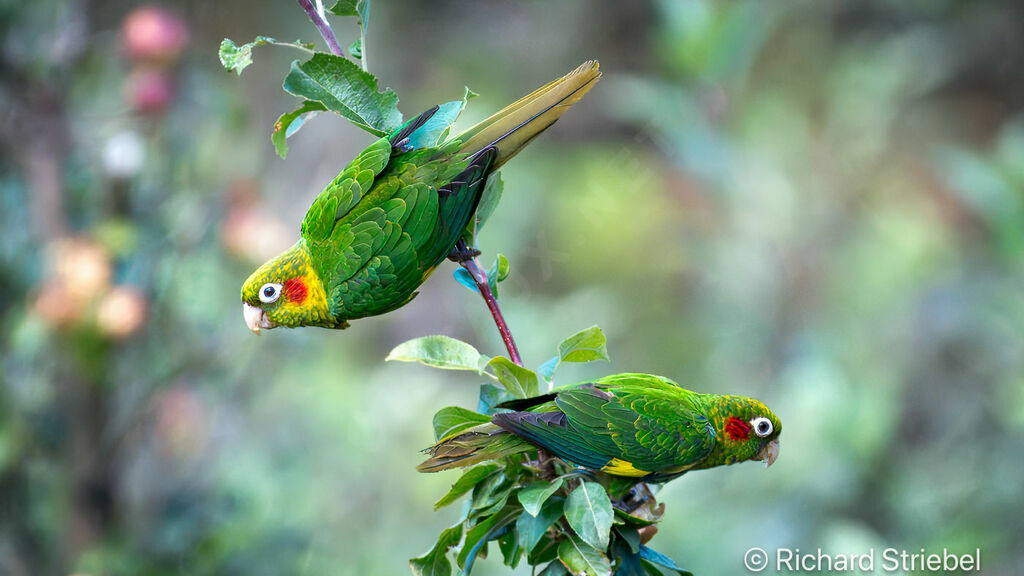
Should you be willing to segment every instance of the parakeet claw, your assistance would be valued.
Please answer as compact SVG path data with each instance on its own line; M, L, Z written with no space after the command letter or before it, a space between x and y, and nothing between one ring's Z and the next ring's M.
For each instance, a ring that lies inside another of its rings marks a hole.
M251 305L247 303L243 303L243 317L248 328L257 335L260 335L262 329L270 329L276 327L276 324L269 320L265 311L257 307Z
M469 248L462 250L456 247L452 249L449 254L448 259L460 264L476 257L482 253L478 250L473 248Z
M766 468L772 465L777 459L779 452L779 441L777 437L763 447L757 454L756 459L764 462L766 467Z

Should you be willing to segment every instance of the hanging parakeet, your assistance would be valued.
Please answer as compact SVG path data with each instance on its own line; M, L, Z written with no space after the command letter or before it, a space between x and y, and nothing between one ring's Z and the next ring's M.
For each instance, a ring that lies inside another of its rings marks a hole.
M495 414L489 424L482 424L443 439L426 451L431 457L416 468L422 472L435 472L541 448L572 464L618 476L651 482L665 482L689 471L754 460L771 465L778 456L781 425L776 416L759 401L741 396L724 396L691 392L662 377L643 374L620 374L558 390L552 393L532 398L507 402L498 407L513 410Z
M315 326L346 329L348 320L385 313L407 304L434 269L450 254L476 211L487 178L581 98L600 77L598 63L591 60L565 76L538 89L457 136L444 140L462 105L457 102L435 107L406 123L394 133L373 143L349 164L314 201L302 223L300 240L285 252L262 265L244 283L241 293L245 322L254 333L278 326Z

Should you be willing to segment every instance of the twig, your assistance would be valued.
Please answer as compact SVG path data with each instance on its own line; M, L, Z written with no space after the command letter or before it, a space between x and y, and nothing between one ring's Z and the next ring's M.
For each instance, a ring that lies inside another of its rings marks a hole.
M473 279L479 292L491 313L503 341L509 353L509 358L513 363L522 366L522 361L518 349L489 284L486 272L482 269L475 258L471 258L459 263ZM469 251L465 241L460 239L456 245L456 250L462 252Z
M344 56L344 52L340 46L334 33L321 10L314 6L311 0L297 0L299 4L305 11L322 36L331 52L338 56Z

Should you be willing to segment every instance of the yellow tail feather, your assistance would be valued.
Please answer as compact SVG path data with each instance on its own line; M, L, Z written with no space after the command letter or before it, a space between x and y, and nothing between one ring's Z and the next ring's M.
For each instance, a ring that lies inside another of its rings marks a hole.
M541 132L550 126L570 107L581 99L601 77L598 61L588 61L570 73L541 87L506 107L458 136L463 142L461 151L472 154L491 145L496 146L499 152L491 170L496 170Z

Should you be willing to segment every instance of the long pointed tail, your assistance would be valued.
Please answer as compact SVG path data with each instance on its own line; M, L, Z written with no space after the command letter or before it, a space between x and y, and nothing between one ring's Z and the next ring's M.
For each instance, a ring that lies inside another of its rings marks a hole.
M496 170L541 132L550 126L570 107L581 99L601 77L598 61L588 61L570 73L541 87L506 107L458 136L463 142L461 151L473 154L492 145L497 148L498 154L492 170Z
M425 451L431 457L417 466L419 472L435 472L460 467L466 467L481 462L531 450L533 446L516 436L492 424L483 424L444 439Z

